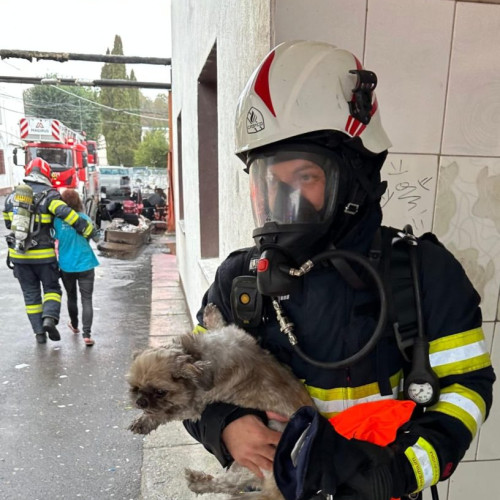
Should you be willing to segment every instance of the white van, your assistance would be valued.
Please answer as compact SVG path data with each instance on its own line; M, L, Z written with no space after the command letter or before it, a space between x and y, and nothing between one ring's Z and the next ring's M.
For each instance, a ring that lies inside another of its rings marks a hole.
M99 174L99 180L102 194L104 192L107 199L128 197L131 193L130 178L131 171L128 167L114 166L98 166Z

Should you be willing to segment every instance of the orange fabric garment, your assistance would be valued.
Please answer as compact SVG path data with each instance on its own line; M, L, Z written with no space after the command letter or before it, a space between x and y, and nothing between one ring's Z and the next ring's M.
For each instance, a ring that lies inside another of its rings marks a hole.
M353 438L370 442L380 446L385 446L394 441L399 427L409 420L415 408L416 404L411 401L385 400L362 403L347 409L329 419L329 421L334 427L337 432L349 440Z
M338 433L349 439L353 438L370 442L380 446L385 446L394 441L399 427L409 420L416 405L413 401L385 400L362 403L347 409L329 419L330 422Z

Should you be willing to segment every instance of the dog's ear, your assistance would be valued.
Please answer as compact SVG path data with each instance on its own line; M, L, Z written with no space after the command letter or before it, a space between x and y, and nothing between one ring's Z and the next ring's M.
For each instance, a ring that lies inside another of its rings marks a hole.
M214 379L212 367L210 361L205 361L195 360L191 355L179 355L176 359L176 366L174 378L183 378L192 381L197 386L206 391L211 390L214 385Z
M198 334L188 333L183 335L178 338L179 342L184 353L189 355L196 360L200 360L202 355L198 340Z
M132 360L134 360L140 355L144 352L144 349L137 349L132 352Z

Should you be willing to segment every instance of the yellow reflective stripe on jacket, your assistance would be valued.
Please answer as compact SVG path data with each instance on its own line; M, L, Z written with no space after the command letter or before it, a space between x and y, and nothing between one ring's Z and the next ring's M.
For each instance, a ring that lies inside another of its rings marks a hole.
M36 222L40 222L40 219L41 221L41 223L45 223L49 224L53 221L53 217L52 215L48 213L46 215L45 213L41 215L41 219L39 214L36 215L35 220Z
M41 214L40 218L40 214L36 214L35 219L36 222L38 222L50 224L53 220L53 216L50 214ZM13 213L9 212L3 212L3 216L5 220L13 220Z
M491 366L491 361L488 348L481 327L468 331L444 337L430 342L430 363L436 374L440 378L452 375L459 375L487 367Z
M482 397L476 392L460 384L455 384L442 389L438 402L427 410L441 412L460 420L468 429L471 433L473 439L478 429L482 424L486 417L486 404Z
M70 212L63 220L70 225L73 225L78 219L78 214L73 210L70 211Z
M90 223L88 223L86 228L85 229L83 233L83 236L86 237L90 236L92 234L93 230L94 229L92 224Z
M44 294L43 301L44 303L50 300L56 301L57 302L61 302L61 295L55 292L49 292Z
M42 313L43 309L42 304L35 304L31 305L26 305L25 308L26 312L28 315L33 314L37 314Z
M48 208L49 211L54 214L58 207L62 206L66 206L66 205L62 200L58 199L54 199L49 203Z
M420 436L415 445L406 449L405 454L410 463L416 478L417 484L417 491L421 491L425 488L437 483L440 476L440 470L438 457L435 450L431 444Z
M323 389L306 385L305 386L318 409L323 416L330 418L340 412L348 408L356 405L362 403L387 399L398 399L401 389L403 374L402 369L389 378L392 389L392 394L386 396L382 396L377 382L357 387L342 387L330 389Z
M202 326L198 324L198 325L193 328L192 332L193 334L206 333L207 331L207 329Z
M17 252L15 249L9 248L9 255L11 258L28 260L37 259L44 259L49 258L56 257L55 248L35 249L31 249L24 253Z

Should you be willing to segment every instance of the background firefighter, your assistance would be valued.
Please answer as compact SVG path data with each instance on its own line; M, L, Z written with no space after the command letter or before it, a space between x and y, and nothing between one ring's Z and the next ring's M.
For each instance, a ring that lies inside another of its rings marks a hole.
M25 203L16 198L16 190L7 197L3 214L6 227L13 230L7 237L7 243L9 248L7 260L9 267L13 267L14 275L18 280L23 293L27 314L38 343L45 343L47 334L52 341L61 340L56 326L59 321L62 291L59 282L59 271L55 249L54 239L52 235L54 217L60 218L72 226L86 238L90 238L94 231L93 224L82 218L62 201L60 194L51 184L51 169L49 164L41 158L35 158L26 165L26 176L23 180L24 187L28 186L32 190L33 196L32 203ZM28 220L24 221L19 219L19 209L29 212Z

